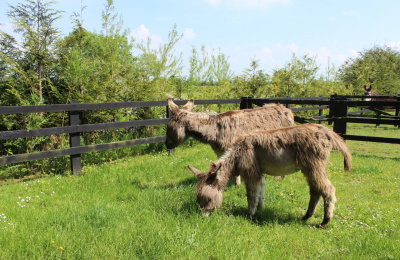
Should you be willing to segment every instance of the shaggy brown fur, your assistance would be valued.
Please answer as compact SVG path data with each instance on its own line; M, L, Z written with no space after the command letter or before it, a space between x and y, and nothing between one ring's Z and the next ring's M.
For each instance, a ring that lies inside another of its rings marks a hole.
M303 219L307 219L313 215L321 195L324 200L324 219L320 226L325 227L333 216L334 204L336 200L335 193L335 187L331 184L326 175L326 166L329 161L330 151L333 149L338 150L344 155L344 168L349 172L351 168L351 155L344 141L339 135L327 128L320 125L307 124L287 128L265 131L255 131L238 137L233 147L229 150L215 163L211 167L207 174L202 173L189 165L189 169L200 179L196 192L198 201L206 216L212 210L220 206L222 202L222 193L227 186L229 179L235 175L241 175L245 182L248 202L248 215L253 216L257 207L263 207L264 191L264 183L263 174L278 176L290 174L301 170L306 178L310 188L310 200L307 212Z
M212 115L204 113L196 113L190 112L194 103L193 99L189 101L181 109L170 99L168 99L168 105L172 115L171 120L167 123L166 144L167 149L172 149L183 143L187 138L192 137L203 143L209 144L218 157L222 156L233 144L237 136L249 131L274 129L291 126L295 125L293 115L290 109L288 109L281 105L267 105L261 108L230 111L224 113ZM235 182L240 185L240 177L238 177Z

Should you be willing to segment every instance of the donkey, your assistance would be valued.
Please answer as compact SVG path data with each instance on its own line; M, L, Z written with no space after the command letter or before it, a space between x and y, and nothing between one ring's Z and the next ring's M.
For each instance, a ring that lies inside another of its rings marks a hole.
M240 174L245 181L248 205L248 218L254 216L256 209L263 206L265 184L263 174L278 176L291 174L300 170L307 180L310 188L310 199L308 209L302 220L306 220L314 214L321 195L324 201L324 218L319 227L325 228L333 216L334 206L336 201L335 188L328 179L326 173L326 166L329 161L330 152L332 149L339 150L344 156L344 169L350 171L352 157L343 139L337 134L324 126L313 124L306 124L286 128L271 130L250 132L238 137L234 145L216 162L212 164L208 173L203 173L188 164L188 168L200 179L196 189L197 200L203 211L203 215L207 217L213 209L218 208L222 204L223 192L232 176Z
M198 113L190 112L193 107L194 103L193 99L187 102L180 110L170 97L167 102L172 115L167 125L167 129L166 134L167 138L165 142L167 149L173 149L181 144L191 136L203 143L209 144L218 157L222 156L233 144L236 137L246 132L256 130L266 130L292 126L295 125L293 115L290 109L285 108L283 105L266 105L260 108L229 111L224 113L212 115L205 113ZM236 185L240 185L240 176L236 177Z
M391 101L395 102L398 101L397 99L393 97L394 98L387 97L389 98L378 98L381 96L385 96L380 94L372 90L372 86L370 85L367 89L367 87L368 86L364 85L365 92L364 93L365 96L369 96L372 98L364 98L364 101Z
M378 98L381 96L384 96L372 90L372 86L370 85L367 89L367 87L368 86L364 85L365 92L364 93L365 96L371 96L362 100L366 101L388 101L395 102L400 101L400 97L396 98L396 97L391 98L391 97ZM378 117L379 116L383 113L383 114L390 115L382 111L392 112L395 111L395 116L399 116L399 107L383 107L379 106L377 107L369 107L369 109L377 113ZM380 124L376 124L376 128L380 126Z

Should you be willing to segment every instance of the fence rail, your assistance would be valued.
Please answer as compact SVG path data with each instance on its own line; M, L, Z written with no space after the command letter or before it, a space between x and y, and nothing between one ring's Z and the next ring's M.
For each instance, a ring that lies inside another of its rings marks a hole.
M71 171L75 174L79 174L82 168L81 159L81 154L85 153L152 143L165 142L166 136L161 136L102 144L80 146L80 134L88 131L105 130L167 124L168 120L168 112L167 101L145 101L143 102L122 102L91 104L80 104L76 102L62 105L22 106L11 107L7 106L0 106L0 115L13 114L40 113L69 112L70 122L69 126L29 130L0 131L0 140L35 137L64 134L69 134L70 140L70 148L24 154L5 156L0 157L0 165L65 156L71 156ZM395 143L400 144L400 138L392 138L357 136L347 134L347 123L355 123L384 124L400 126L399 110L400 106L400 97L395 97L398 101L362 101L367 96L342 96L334 95L330 97L269 98L258 98L246 97L239 99L207 100L195 100L196 105L207 105L240 104L240 109L252 108L254 104L260 106L270 103L277 103L284 104L288 107L292 105L303 105L299 107L290 108L294 112L318 110L320 115L310 118L295 116L296 122L303 123L326 120L333 124L333 129L348 140ZM144 107L166 107L166 118L145 120L80 125L79 118L80 111L132 108L141 108ZM371 110L366 109L358 111L348 112L348 107L367 107L373 109L390 107L396 109L395 117L389 114L384 116L379 112L377 118L370 118L360 117L361 114ZM188 100L175 100L176 105L184 105ZM329 109L329 116L322 113L325 109Z

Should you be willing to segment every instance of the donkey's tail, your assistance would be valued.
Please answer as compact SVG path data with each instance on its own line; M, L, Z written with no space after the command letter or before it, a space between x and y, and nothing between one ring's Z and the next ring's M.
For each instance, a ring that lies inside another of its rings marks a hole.
M352 156L344 140L341 136L336 133L332 131L331 130L329 135L331 140L333 150L339 150L337 151L341 152L344 157L344 169L347 171L351 171L352 165Z

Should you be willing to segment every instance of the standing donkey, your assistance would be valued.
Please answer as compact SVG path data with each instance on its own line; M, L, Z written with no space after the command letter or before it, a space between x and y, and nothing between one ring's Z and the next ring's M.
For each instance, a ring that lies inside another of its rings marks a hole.
M209 144L218 157L224 154L233 144L237 136L250 131L275 129L284 127L295 126L294 119L291 110L286 108L282 105L267 105L260 108L229 111L224 113L211 115L206 113L198 113L190 112L193 107L194 103L193 99L187 102L180 110L170 97L167 102L172 115L167 125L166 138L166 145L167 149L173 149L181 144L191 136L203 143ZM240 185L240 176L236 177L236 185Z
M217 162L212 164L207 174L203 173L189 165L188 167L200 180L196 189L197 200L203 210L203 215L208 216L212 210L222 205L223 192L232 176L239 175L243 177L246 187L248 206L248 217L255 215L256 207L262 208L264 198L264 183L263 174L281 176L301 171L307 180L310 188L310 199L308 209L302 220L306 220L314 214L321 195L324 201L324 218L320 226L324 229L333 216L334 206L336 201L335 188L328 179L326 173L326 166L329 161L330 152L332 149L339 150L344 156L344 169L350 171L352 157L343 139L333 131L320 125L308 124L286 128L264 131L249 132L237 138L235 143Z
M364 85L364 89L365 89L364 95L370 97L364 98L364 101L384 101L395 102L400 101L400 97L392 96L394 97L381 97L384 95L379 94L376 92L372 90L372 86L366 87L368 86ZM382 114L391 115L386 113L383 111L391 112L395 111L395 116L399 116L399 112L400 112L399 106L395 107L383 107L379 106L381 107L369 107L369 109L377 113L378 117ZM376 124L376 128L380 126L380 124Z

